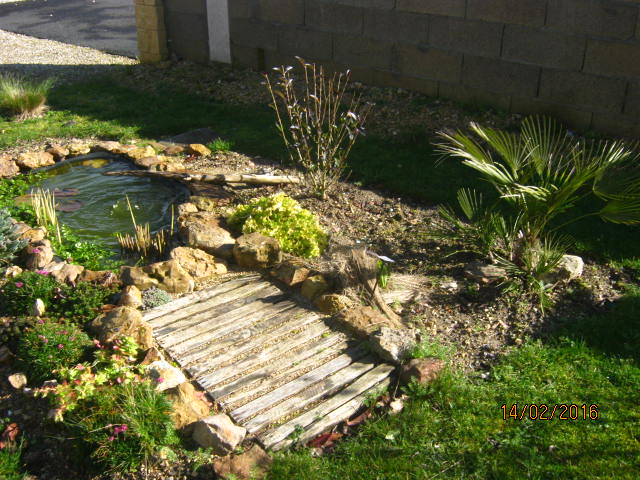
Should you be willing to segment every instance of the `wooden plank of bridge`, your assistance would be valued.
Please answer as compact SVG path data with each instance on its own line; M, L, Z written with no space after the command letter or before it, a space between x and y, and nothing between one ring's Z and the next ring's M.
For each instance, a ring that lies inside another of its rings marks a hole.
M182 368L224 408L239 425L243 426L267 447L275 450L291 445L290 435L300 426L305 430L298 440L307 440L353 415L361 407L367 394L381 386L388 386L394 367L379 361L368 353L362 345L333 328L328 320L297 304L279 289L257 275L245 275L191 294L145 313L143 318L153 326L156 340Z

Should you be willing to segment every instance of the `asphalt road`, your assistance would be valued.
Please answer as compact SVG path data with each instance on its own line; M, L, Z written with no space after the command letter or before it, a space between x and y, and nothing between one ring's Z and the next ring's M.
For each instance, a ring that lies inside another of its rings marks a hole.
M9 4L5 1L0 4L0 30L82 46L89 47L106 52L135 58L137 54L137 43L133 0L25 0Z

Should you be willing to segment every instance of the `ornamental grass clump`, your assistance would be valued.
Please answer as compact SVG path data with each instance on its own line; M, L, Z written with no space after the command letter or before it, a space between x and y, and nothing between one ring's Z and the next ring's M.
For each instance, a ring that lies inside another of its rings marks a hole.
M463 164L477 171L496 190L496 198L489 201L480 193L471 189L463 189L458 192L458 203L465 218L461 220L452 208L439 209L446 225L435 235L454 238L468 249L488 257L536 292L543 301L551 285L546 284L544 276L558 264L572 240L561 229L568 224L589 216L598 216L606 221L631 225L640 223L640 177L639 156L619 141L591 142L574 137L550 118L531 117L523 120L520 135L473 124L469 125L476 138L459 132L454 134L442 133L441 151L450 156L462 159ZM582 210L588 197L588 211L577 214L572 212L579 203Z
M275 238L280 244L283 251L305 258L311 258L319 256L327 245L327 237L314 214L300 206L298 202L285 194L278 194L268 197L262 197L252 201L248 204L239 206L229 218L228 222L231 227L241 230L243 234L257 232L263 235Z
M364 133L364 125L372 105L363 103L360 95L353 95L345 107L344 103L351 72L336 73L329 77L321 66L308 63L298 57L302 70L301 77L305 81L300 88L295 84L297 79L291 66L273 68L279 75L274 84L265 73L266 85L272 100L270 107L276 112L276 126L284 142L291 161L303 170L307 186L313 194L325 199L328 194L343 176L347 166L346 160L358 136Z
M0 111L4 111L19 121L40 116L47 110L46 102L48 94L54 84L54 79L50 78L41 81L31 80L12 74L0 74Z

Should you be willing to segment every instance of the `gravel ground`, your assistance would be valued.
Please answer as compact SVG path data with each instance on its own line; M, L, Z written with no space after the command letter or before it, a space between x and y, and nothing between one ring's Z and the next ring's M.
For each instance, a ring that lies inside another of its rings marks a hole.
M72 82L87 76L109 73L117 66L138 64L137 60L126 57L108 54L94 49L72 45L50 40L36 38L0 30L0 73L7 72L13 72L40 77L47 76L54 76L60 81Z

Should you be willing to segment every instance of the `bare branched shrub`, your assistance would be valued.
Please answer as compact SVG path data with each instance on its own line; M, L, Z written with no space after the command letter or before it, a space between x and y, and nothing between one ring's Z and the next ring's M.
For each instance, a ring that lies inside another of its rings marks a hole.
M313 194L324 199L344 174L346 167L346 160L358 136L364 133L364 124L372 106L362 102L360 95L354 95L345 107L345 93L349 82L350 72L336 73L330 76L326 74L322 66L317 66L298 58L301 65L304 83L299 92L292 66L273 68L279 74L274 84L265 73L266 85L272 99L271 106L276 114L276 125L286 146L291 161L303 170L307 186Z

